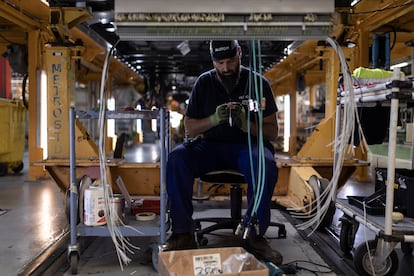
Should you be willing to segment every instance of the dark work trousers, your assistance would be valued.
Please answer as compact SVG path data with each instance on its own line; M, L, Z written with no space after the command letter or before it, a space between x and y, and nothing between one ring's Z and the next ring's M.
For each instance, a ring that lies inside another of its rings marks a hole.
M257 161L258 153L256 144L252 145L252 162L250 161L248 144L234 144L213 142L202 139L188 146L180 145L174 148L170 153L167 164L167 189L168 199L172 223L172 231L175 233L185 233L194 231L192 198L194 179L208 172L223 169L231 169L236 170L243 174L248 185L247 192L248 208L246 215L248 222L253 204L250 204L254 194L250 165L252 163L257 180ZM270 221L270 208L271 200L278 175L278 170L273 153L268 149L264 147L265 169L265 180L263 193L257 211L257 217L259 225L259 236L263 236L268 228Z

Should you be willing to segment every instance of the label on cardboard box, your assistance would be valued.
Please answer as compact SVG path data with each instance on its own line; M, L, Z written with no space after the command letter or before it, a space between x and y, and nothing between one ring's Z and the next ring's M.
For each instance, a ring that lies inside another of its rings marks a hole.
M194 275L203 275L218 274L222 274L221 260L220 255L219 253L215 253L213 254L199 255L193 256Z

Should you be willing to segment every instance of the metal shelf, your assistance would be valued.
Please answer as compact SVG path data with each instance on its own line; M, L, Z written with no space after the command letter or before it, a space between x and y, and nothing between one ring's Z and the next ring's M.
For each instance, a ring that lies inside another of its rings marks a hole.
M132 237L156 237L160 236L160 218L158 215L154 220L148 221L138 221L132 216L128 216L128 220L126 225L119 225L118 227L123 236ZM107 225L97 226L88 226L80 222L77 227L78 234L81 236L109 236L110 234Z
M154 266L157 262L157 252L166 239L166 233L168 229L166 211L166 165L167 155L170 146L169 141L169 114L164 107L158 110L148 111L140 111L136 110L116 112L106 112L105 119L158 119L160 126L160 186L160 215L153 220L149 221L138 221L133 217L128 216L128 224L124 225L116 225L124 237L158 237L159 246L149 246L153 250ZM75 124L76 118L91 119L95 119L99 118L99 114L95 111L85 112L77 112L72 106L69 113L70 139L70 158L69 162L70 170L70 190L69 197L70 231L70 243L68 246L68 255L70 262L72 273L76 274L78 264L80 257L80 246L78 242L78 236L111 236L109 229L107 225L99 226L86 226L83 222L78 223L79 204L78 204L80 187L78 187L76 177L76 168L77 164L75 146ZM108 162L106 166L118 166L121 162Z

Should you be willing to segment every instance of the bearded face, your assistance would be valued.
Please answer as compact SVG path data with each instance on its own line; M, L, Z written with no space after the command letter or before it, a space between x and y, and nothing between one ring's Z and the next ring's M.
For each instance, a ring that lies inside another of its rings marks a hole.
M219 77L223 82L234 83L236 83L238 79L240 70L240 66L239 65L234 68L234 69L226 71L225 72L217 70Z
M237 83L239 78L240 70L240 59L239 55L236 55L235 57L227 59L216 61L214 63L214 67L216 68L217 74L219 78L228 91L231 91Z

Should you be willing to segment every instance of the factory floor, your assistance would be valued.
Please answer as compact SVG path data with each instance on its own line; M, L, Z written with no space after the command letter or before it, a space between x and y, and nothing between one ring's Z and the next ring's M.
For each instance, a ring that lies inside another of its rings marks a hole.
M10 276L19 275L72 275L67 258L67 247L69 243L68 223L65 211L65 196L59 189L52 180L27 181L27 169L16 175L9 175L0 177L0 275ZM293 264L296 269L296 275L356 275L352 263L352 256L346 256L340 251L337 236L340 225L339 219L342 215L341 211L337 210L329 231L318 231L308 237L309 231L298 231L294 226L298 223L283 210L276 208L272 210L272 221L285 223L287 231L287 239L277 239L277 228L270 228L266 235L272 246L283 254L284 264ZM158 275L153 268L152 257L148 255L148 249L158 242L156 238L144 238L134 237L129 240L138 248L130 256L132 260L128 265L120 266L112 241L109 237L80 237L81 254L78 266L78 275ZM195 210L195 217L202 217L227 214L227 202L220 202L216 203L205 201L203 202L194 202ZM345 197L345 195L368 195L372 193L374 188L372 182L362 183L350 179L340 191L337 197ZM220 231L216 234L207 236L209 240L208 247L238 246L238 241L234 239L228 231ZM403 256L399 244L395 248L400 260L398 275L410 275L414 269L414 256ZM372 231L368 230L361 226L358 231L354 245L356 246L368 239L375 237ZM139 151L144 155L149 154L151 159L156 159L153 147L147 145Z

